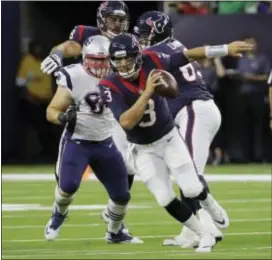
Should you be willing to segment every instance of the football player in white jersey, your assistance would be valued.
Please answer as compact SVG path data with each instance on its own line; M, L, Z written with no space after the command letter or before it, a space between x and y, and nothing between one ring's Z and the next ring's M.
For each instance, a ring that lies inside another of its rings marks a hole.
M101 78L106 75L109 69L109 55L108 51L110 42L105 36L97 35L87 39L83 46L82 54L83 62L65 67L59 69L56 73L58 88L56 93L47 109L47 119L54 124L64 124L65 128L60 142L58 159L56 167L56 173L57 185L55 191L55 198L52 215L45 228L44 236L48 240L52 240L56 239L60 231L61 226L68 214L68 208L72 201L80 185L83 173L87 166L90 165L94 171L96 176L106 189L110 198L108 205L109 220L107 228L106 239L107 243L142 243L142 241L124 232L122 226L130 196L128 185L126 168L122 157L111 138L113 126L115 122L112 114L107 105L111 97L106 92L101 95L98 87L98 83ZM76 111L71 105L75 102Z
M66 41L54 47L49 55L41 64L41 69L44 73L49 74L53 73L54 71L62 66L62 61L64 57L75 57L79 56L82 50L84 41L91 36L97 35L101 35L105 36L109 39L111 39L123 32L127 32L129 26L130 16L128 8L125 2L121 1L106 1L101 3L97 11L97 27L82 25L76 25L70 34L69 40ZM115 124L113 135L113 139L118 149L121 153L126 163L126 153L128 145L125 134L119 124ZM132 186L134 178L134 174L127 163L126 164L128 174L129 190ZM109 218L108 210L106 208L101 215L105 222L108 222ZM128 230L124 228L124 232L128 232Z

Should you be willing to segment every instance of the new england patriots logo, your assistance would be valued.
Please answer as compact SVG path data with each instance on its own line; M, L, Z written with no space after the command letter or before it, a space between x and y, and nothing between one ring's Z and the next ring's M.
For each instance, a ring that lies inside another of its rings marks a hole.
M149 26L153 27L157 34L158 32L159 34L164 32L164 29L168 22L169 18L169 17L163 14L158 14L159 18L157 20L153 20L152 17L150 17L146 20L146 24Z

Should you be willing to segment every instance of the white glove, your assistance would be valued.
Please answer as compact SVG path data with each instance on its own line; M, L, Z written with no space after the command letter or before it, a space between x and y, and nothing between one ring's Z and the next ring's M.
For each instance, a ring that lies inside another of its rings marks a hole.
M51 74L53 72L62 65L62 63L61 56L54 53L53 53L50 55L42 61L41 65L41 69L43 73Z

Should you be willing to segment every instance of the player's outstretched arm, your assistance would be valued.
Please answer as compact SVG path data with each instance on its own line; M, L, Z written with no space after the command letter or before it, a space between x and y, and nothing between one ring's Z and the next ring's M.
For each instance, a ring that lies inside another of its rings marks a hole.
M252 45L242 41L235 41L229 44L221 45L208 46L198 47L190 49L184 51L184 55L190 60L197 60L206 58L210 58L223 57L228 55L231 56L236 57L240 57L242 56L242 52L247 51L249 51L253 49Z
M70 105L72 105L73 100L71 96L70 92L67 88L60 86L59 86L53 98L47 108L46 113L46 117L49 122L56 124L64 124L70 120L71 115L70 114L72 113L66 113L66 111Z
M49 56L44 59L41 64L41 70L45 73L50 74L52 73L63 64L62 63L63 58L74 57L79 56L81 53L81 49L82 49L81 45L77 42L72 40L68 40L54 47L51 52Z
M134 104L134 105L120 115L119 122L122 127L129 130L133 128L142 118L149 100L154 92L154 91L156 87L157 86L161 84L159 81L161 76L159 72L155 74L151 72L148 77L146 84L146 87L142 94Z
M73 40L68 40L56 46L51 50L50 54L51 54L57 51L61 53L64 58L76 57L77 56L81 55L81 51L82 49L81 45L77 42Z

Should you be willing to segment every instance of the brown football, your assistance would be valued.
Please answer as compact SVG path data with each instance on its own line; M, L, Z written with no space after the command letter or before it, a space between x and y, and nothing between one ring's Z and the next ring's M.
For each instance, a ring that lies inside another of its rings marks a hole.
M162 75L162 84L156 87L155 92L159 95L165 97L173 98L177 97L177 96L179 92L178 85L174 77L168 72L164 70L157 69L152 73L155 73L160 72Z

